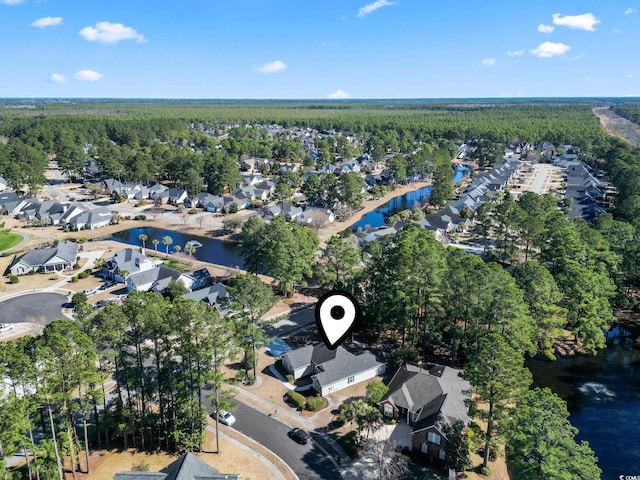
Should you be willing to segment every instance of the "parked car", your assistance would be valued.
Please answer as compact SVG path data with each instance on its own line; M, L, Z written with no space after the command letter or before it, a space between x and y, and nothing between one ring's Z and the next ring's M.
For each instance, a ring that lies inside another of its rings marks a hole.
M306 444L311 440L311 436L305 431L299 428L294 428L288 432L288 435L295 441L300 444Z
M95 309L98 309L106 306L109 302L110 301L106 300L102 299L104 300L100 300L93 305L94 310Z
M218 416L218 420L225 425L230 426L232 426L236 421L235 417L230 413L226 411L221 409L220 411L219 409L217 416Z
M15 327L14 326L13 324L0 324L0 333L2 332L6 332L11 330Z

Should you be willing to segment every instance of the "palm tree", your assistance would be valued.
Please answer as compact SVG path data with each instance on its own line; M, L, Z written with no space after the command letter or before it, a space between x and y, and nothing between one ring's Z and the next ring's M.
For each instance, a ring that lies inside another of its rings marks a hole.
M166 253L168 256L168 251L169 247L173 242L173 241L172 237L168 236L164 236L162 240L163 245L165 245L166 249Z
M190 255L191 256L193 256L193 252L194 254L196 250L196 247L190 244L189 244L185 246L184 251Z
M142 244L142 247L144 253L145 246L145 242L148 240L148 236L145 234L140 234L139 237L138 237Z
M154 246L155 251L157 252L158 246L158 244L161 242L157 239L153 239L152 242L152 243Z
M181 247L180 245L176 245L174 248L174 252L177 253L179 253L181 251Z

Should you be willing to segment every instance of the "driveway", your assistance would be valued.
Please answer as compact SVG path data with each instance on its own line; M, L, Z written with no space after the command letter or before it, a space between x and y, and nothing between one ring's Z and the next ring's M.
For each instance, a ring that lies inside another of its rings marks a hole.
M0 302L0 323L16 323L27 322L45 325L58 318L64 318L62 311L63 304L67 302L67 296L63 294L48 292L46 293L36 293L17 296Z

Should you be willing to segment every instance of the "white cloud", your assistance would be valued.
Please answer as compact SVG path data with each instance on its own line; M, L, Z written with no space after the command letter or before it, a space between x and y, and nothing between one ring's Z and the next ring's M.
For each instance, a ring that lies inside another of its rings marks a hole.
M144 36L131 27L125 26L121 23L112 23L107 21L104 21L96 23L95 27L86 27L80 30L79 34L88 41L96 41L107 44L114 44L124 40L134 40L138 43L145 42L146 40Z
M360 8L357 16L362 17L373 12L378 9L383 7L388 6L394 5L394 3L387 0L378 0L374 2L366 5Z
M80 70L73 75L76 80L87 81L95 81L100 80L104 75L96 71L90 70Z
M538 32L545 33L552 33L555 29L555 27L551 25L540 24L537 28Z
M554 24L556 25L565 26L576 29L580 29L588 31L595 31L595 25L602 23L592 13L588 13L574 16L562 16L556 13L552 15Z
M622 33L622 30L618 29L613 29L612 32L616 34L618 34Z
M625 15L634 14L638 12L638 10L633 8L627 8L624 12Z
M66 78L62 75L60 74L54 73L50 76L49 80L52 82L57 83L62 83L66 82Z
M284 70L288 67L285 63L279 60L271 62L255 69L265 74L270 74L279 72Z
M54 27L63 24L63 17L46 17L40 18L34 21L30 26L39 28Z
M557 55L561 55L569 51L571 47L565 44L561 43L548 42L544 42L536 47L535 49L530 50L530 54L543 58L550 58Z
M523 55L525 51L524 49L522 49L518 50L508 51L507 54L509 56L519 56Z
M7 5L16 5L21 3L25 0L0 0L0 3Z
M625 75L627 76L625 77L629 78L633 78L633 74L629 74L631 73Z
M494 58L486 58L488 59L484 59L481 61L484 66L494 66L496 63L496 59Z
M327 95L328 98L335 99L346 99L350 97L348 93L341 89L337 89L336 91L331 93Z

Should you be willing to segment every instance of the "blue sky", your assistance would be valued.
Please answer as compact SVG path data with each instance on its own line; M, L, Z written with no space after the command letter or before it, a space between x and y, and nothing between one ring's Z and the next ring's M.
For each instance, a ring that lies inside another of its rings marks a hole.
M483 0L310 0L0 0L0 97L53 97L314 99L331 98L449 98L565 96L640 96L640 0L552 0L525 1Z

